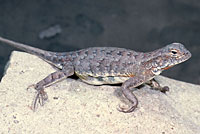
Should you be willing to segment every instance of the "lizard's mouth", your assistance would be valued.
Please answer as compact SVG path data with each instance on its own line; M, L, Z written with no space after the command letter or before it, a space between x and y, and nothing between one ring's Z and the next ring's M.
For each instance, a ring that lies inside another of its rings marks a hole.
M173 64L172 66L168 66L162 69L165 70L166 70L174 66Z
M182 57L179 58L179 60L177 60L179 64L180 63L183 62L189 59L189 57L190 59L192 55L190 55L192 54L188 51L184 53Z

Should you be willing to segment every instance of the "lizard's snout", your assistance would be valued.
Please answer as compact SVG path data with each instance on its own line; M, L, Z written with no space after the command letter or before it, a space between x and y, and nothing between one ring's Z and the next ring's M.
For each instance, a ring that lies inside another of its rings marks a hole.
M191 58L192 54L188 51L186 51L185 54L186 57L187 55L187 59Z

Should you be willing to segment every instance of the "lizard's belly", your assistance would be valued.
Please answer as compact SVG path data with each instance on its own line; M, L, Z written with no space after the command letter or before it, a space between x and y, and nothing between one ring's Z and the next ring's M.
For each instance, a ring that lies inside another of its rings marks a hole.
M117 84L122 83L129 79L129 77L109 76L104 76L106 77L100 76L96 77L85 75L81 75L76 73L76 74L80 79L86 83L94 85L98 85L109 84Z

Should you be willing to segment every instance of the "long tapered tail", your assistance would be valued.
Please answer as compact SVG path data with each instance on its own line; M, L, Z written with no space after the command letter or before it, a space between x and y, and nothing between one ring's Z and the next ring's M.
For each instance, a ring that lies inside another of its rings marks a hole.
M9 40L9 39L4 38L0 36L0 42L2 42L19 49L31 54L35 55L46 61L52 65L58 67L56 68L61 68L60 64L62 61L62 60L60 61L58 57L63 57L61 56L65 57L69 56L70 53L68 52L55 52L47 51L33 47L32 47L28 45L24 44Z
M0 37L0 41L14 47L29 53L35 55L40 56L42 59L45 54L45 56L53 54L53 52L51 52L40 49L33 47L20 43L13 41L10 40L2 37Z

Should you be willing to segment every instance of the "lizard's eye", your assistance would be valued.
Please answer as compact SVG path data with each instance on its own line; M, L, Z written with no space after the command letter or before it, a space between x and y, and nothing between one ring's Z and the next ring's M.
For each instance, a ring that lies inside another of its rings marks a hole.
M177 50L173 49L172 48L171 52L174 56L175 55L177 54Z

